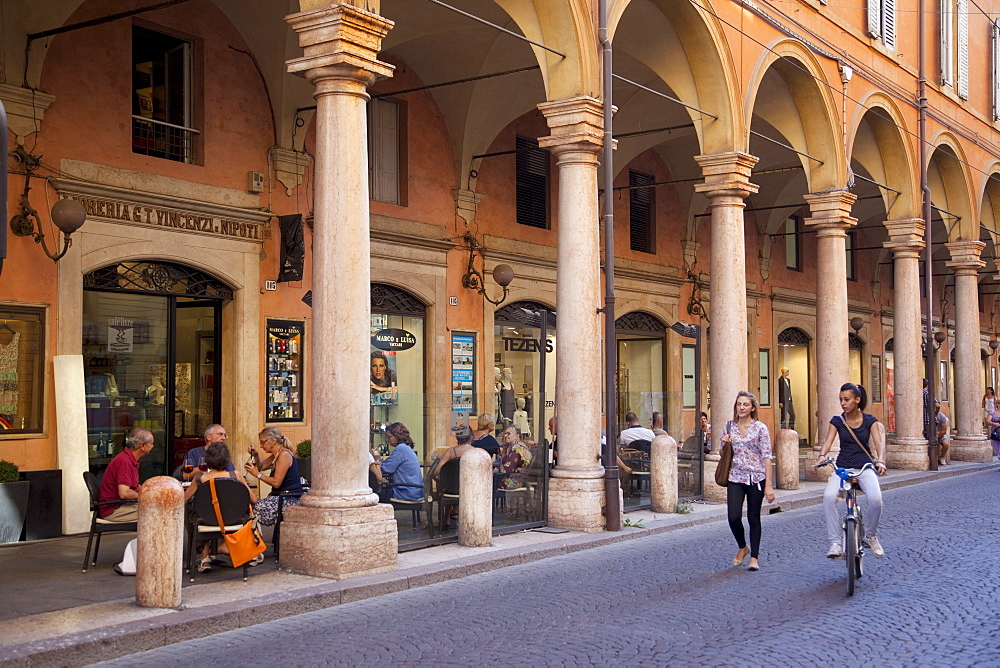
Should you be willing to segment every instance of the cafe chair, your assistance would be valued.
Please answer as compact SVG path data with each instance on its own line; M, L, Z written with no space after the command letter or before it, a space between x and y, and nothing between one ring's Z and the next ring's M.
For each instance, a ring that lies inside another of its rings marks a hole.
M119 532L137 532L137 522L116 522L100 518L99 507L107 505L119 505L131 503L136 503L136 500L129 500L99 501L99 482L96 476L89 471L84 471L83 477L90 496L90 505L92 513L92 520L88 538L88 542L82 572L86 573L89 565L96 566L102 533ZM91 565L90 559L92 544L93 546L93 560Z
M443 523L446 516L446 508L449 517L451 508L459 505L460 479L460 458L455 458L446 462L439 472L435 496L438 506L438 525L443 532L446 528Z
M190 581L194 582L197 570L195 566L197 537L219 539L223 533L229 533L239 530L249 520L250 494L246 486L240 481L222 478L217 478L215 486L224 526L219 526L212 500L211 487L208 483L199 485L192 499L192 516L188 528L189 543L188 548ZM247 582L249 562L243 564L243 579Z
M297 494L285 492L273 492L272 495L278 497L276 516L272 537L272 545L276 565L279 561L280 537L280 533L283 516L284 505L287 498L303 495L308 492L308 487L304 486L302 492Z

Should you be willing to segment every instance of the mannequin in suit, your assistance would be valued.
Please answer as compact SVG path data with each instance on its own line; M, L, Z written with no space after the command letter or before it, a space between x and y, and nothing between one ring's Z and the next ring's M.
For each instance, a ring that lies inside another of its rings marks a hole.
M786 366L780 369L781 376L778 381L778 399L779 405L781 429L795 429L795 414L790 384L789 370Z

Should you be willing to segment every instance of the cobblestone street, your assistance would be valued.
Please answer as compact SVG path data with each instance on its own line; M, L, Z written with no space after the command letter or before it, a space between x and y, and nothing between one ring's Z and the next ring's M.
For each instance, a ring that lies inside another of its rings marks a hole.
M988 471L887 491L880 536L887 558L878 561L869 554L854 598L846 597L844 562L824 559L826 544L820 506L765 516L759 573L728 566L737 548L724 521L379 597L129 656L104 665L194 665L209 656L215 665L588 665L860 665L995 665L1000 663L1000 643L997 638L1000 603L996 572L1000 473Z

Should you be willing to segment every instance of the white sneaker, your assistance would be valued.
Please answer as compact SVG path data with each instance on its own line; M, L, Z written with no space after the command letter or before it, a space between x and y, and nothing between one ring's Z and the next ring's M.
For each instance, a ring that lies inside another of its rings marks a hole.
M841 543L838 541L832 541L826 556L827 558L834 559L844 559L844 552Z
M873 555L878 558L883 558L885 554L884 550L880 544L877 536L869 536L867 539L868 546L871 550Z

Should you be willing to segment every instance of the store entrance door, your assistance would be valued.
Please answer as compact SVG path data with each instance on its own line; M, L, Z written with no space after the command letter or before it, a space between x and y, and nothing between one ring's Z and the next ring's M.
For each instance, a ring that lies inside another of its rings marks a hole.
M176 265L145 263L128 263L102 269L86 276L83 303L83 346L90 471L100 474L121 449L131 428L146 428L153 434L156 448L140 462L140 479L171 474L183 461L186 451L203 443L202 430L221 419L221 310L224 299L232 296L232 290L200 272Z

